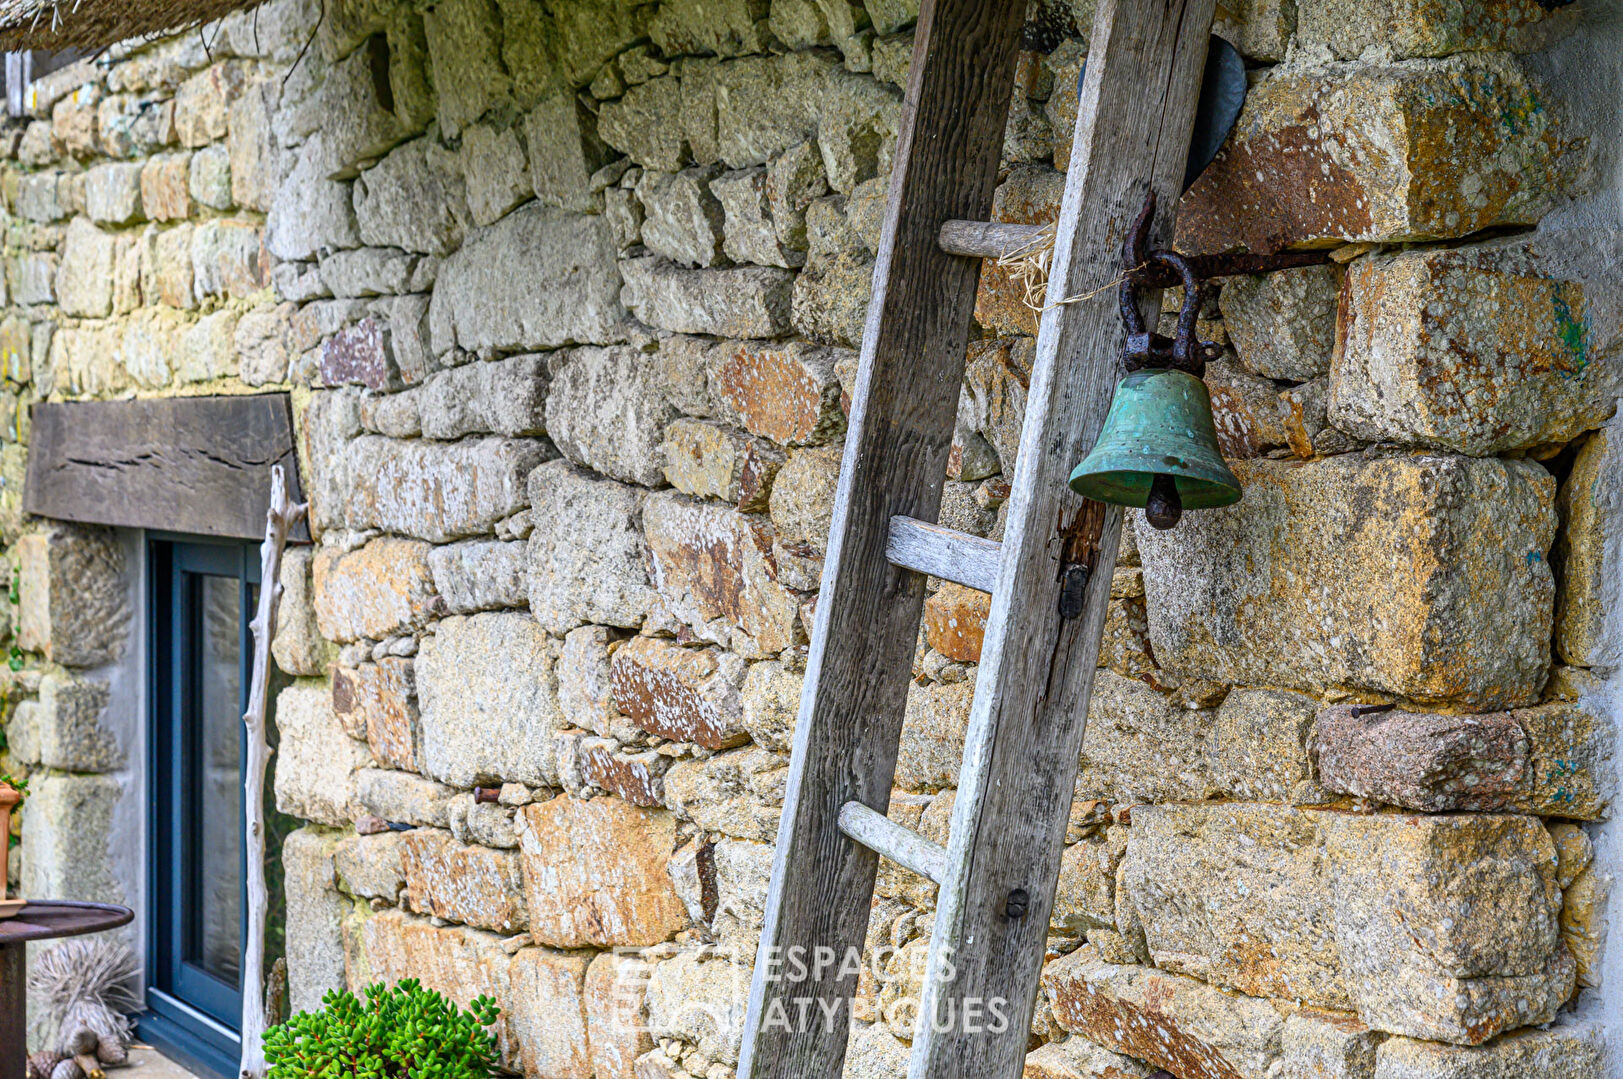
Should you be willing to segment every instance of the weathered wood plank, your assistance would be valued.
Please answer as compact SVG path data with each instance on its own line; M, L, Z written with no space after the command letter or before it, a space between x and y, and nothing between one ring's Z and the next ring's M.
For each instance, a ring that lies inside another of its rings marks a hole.
M1000 543L904 516L891 518L885 556L893 564L987 592L994 588L1000 554Z
M754 970L738 1075L744 1079L815 1079L841 1074L856 975L845 962L812 972L810 981L789 982L777 960L789 946L826 947L842 958L863 946L877 861L874 853L848 840L838 829L839 808L854 800L882 812L888 806L925 578L890 564L884 556L891 517L898 515L933 521L939 511L979 268L976 262L943 254L936 242L942 220L986 218L990 213L1025 7L1005 0L926 0L921 7L829 543L757 963ZM833 1022L779 1023L778 1012L812 996L834 1010Z
M1026 410L1025 422L951 827L947 880L939 890L930 959L909 1071L910 1079L1003 1079L1021 1074L1089 700L1097 664L1121 521L1121 510L1084 502L1066 487L1067 473L1099 434L1119 372L1122 336L1113 286L1124 235L1152 188L1165 209L1177 204L1214 8L1213 0L1101 0L1093 29L1074 142ZM1064 566L1073 561L1091 566L1082 615L1063 621L1058 609ZM966 1003L987 1004L1002 999L1008 1024L966 1022ZM1157 242L1167 238L1170 213L1163 213ZM951 964L953 979L939 976Z
M859 802L848 802L840 811L839 826L842 833L885 858L939 884L944 875L947 855L946 848L929 840Z
M271 466L283 464L291 498L301 499L289 403L285 393L248 396L173 398L108 402L44 403L32 407L32 432L23 503L27 512L56 519L244 539L262 536L269 502ZM293 538L309 538L302 525Z

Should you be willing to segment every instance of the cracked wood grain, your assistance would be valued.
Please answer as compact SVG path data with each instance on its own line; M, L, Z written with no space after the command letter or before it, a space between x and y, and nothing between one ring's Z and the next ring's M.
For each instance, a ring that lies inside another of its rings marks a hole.
M103 402L44 403L33 406L31 443L23 499L26 512L56 519L244 539L261 538L268 508L269 469L282 465L293 501L300 498L289 403L285 394ZM302 523L292 538L309 538Z

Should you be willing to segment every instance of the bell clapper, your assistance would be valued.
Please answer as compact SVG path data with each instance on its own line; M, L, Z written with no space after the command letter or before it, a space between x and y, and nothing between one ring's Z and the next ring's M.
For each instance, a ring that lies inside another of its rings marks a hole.
M1154 476L1149 494L1145 504L1145 518L1157 530L1168 530L1176 526L1183 513L1182 501L1177 489L1175 477L1169 474L1159 473Z

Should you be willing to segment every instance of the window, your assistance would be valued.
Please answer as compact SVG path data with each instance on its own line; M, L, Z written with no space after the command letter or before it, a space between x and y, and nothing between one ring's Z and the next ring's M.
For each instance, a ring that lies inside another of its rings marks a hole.
M242 714L246 706L252 665L251 620L259 589L257 548L248 544L166 539L149 542L151 622L151 847L149 905L148 1012L141 1018L140 1034L202 1069L231 1077L238 1065L242 946L245 934L243 767L245 750ZM273 901L282 898L279 849L290 820L268 813L267 864ZM272 930L267 963L282 953L280 934ZM272 910L272 925L282 926L281 912Z

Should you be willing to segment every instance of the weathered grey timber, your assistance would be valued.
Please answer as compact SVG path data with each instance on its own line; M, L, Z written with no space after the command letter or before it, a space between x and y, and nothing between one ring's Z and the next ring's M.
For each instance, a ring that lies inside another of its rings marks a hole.
M1056 240L1006 527L950 831L948 878L941 886L909 1077L1001 1079L1020 1075L1054 897L1065 828L1111 586L1122 511L1084 502L1066 487L1066 474L1099 435L1119 373L1122 336L1112 281L1119 269L1121 242L1150 189L1170 208L1179 194L1214 8L1213 0L1102 0L1095 21ZM1091 567L1082 615L1062 621L1058 605L1064 567L1078 561ZM1009 1021L1000 1032L963 1023L965 1002L1002 997ZM1170 237L1168 212L1156 241ZM950 962L956 976L948 983L940 975Z
M925 577L891 564L884 556L893 516L933 520L939 511L979 268L974 261L944 254L936 243L942 220L989 217L1024 13L1023 5L990 0L926 0L921 9L859 367L778 840L738 1073L750 1079L837 1076L842 1070L855 976L844 963L823 971L815 982L787 983L773 958L789 947L831 947L839 957L863 947L877 856L839 831L839 812L852 800L882 812L888 807ZM762 1021L800 996L840 1003L835 1022L797 1025Z
M999 559L1000 543L902 516L891 518L886 556L892 564L990 593L995 583Z
M246 396L175 398L108 402L40 403L32 409L32 435L23 501L26 512L56 519L247 539L262 537L269 503L270 469L283 464L291 500L301 500L288 400L284 393ZM291 538L309 539L302 523Z
M938 884L945 873L947 850L860 803L852 802L842 807L839 819L840 829L845 835L892 861Z

